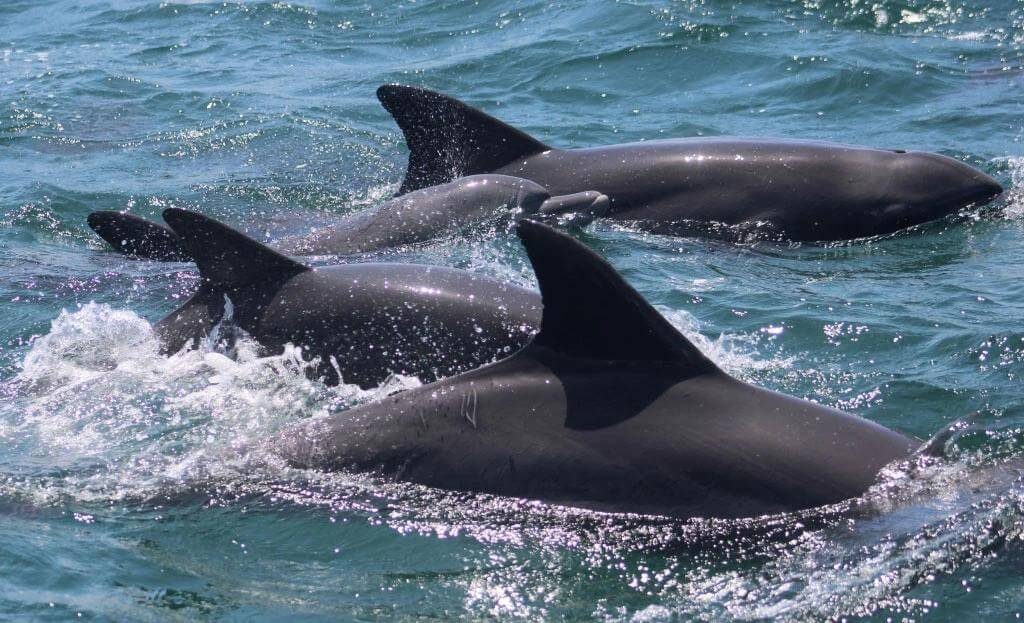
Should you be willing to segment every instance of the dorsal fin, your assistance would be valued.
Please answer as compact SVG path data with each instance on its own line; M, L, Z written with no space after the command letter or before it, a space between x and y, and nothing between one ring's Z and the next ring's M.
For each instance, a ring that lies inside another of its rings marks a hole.
M669 362L680 365L687 378L719 370L716 365L664 318L601 257L571 237L537 222L522 220L516 228L529 256L539 283L543 304L542 327L532 342L568 357L612 361L650 361Z
M934 435L913 454L935 458L946 458L946 446L953 437L958 436L969 430L975 426L980 418L980 412L974 412L954 422Z
M447 182L463 176L494 171L520 158L548 150L547 146L521 131L485 113L449 96L422 88L392 84L379 87L377 91L378 98L387 111L392 115L404 134L410 152L407 172L398 194Z
M184 251L176 234L164 225L126 213L111 211L96 211L88 214L87 221L90 227L111 246L122 254L147 259L163 261L191 261L191 257Z
M309 269L305 265L277 252L218 221L191 211L173 208L163 211L163 218L180 238L184 248L194 260L203 278L216 289L234 289L260 282L284 279Z

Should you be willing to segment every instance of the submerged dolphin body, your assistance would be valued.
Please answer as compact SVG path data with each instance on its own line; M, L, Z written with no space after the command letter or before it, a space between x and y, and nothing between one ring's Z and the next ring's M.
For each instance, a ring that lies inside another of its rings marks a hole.
M345 382L367 387L380 384L391 373L412 375L428 381L474 368L507 355L524 345L539 324L540 300L536 293L457 269L410 264L356 264L311 268L287 257L214 220L189 211L168 208L163 214L188 256L195 259L204 283L192 298L156 325L165 351L173 353L206 334L224 317L225 297L232 303L232 321L270 352L280 352L287 343L302 347L304 354L321 360L317 371L329 383Z
M542 328L526 348L499 362L312 422L303 422L273 445L295 465L327 469L354 469L436 487L536 499L603 510L653 513L682 517L744 517L819 506L860 495L874 482L882 466L911 454L920 443L859 417L744 383L723 372L650 306L608 263L576 241L541 224L522 222L518 231L536 272L543 299Z
M609 204L607 197L591 190L554 197L539 185L528 180L501 175L476 175L416 191L353 215L335 219L329 224L307 234L285 237L273 244L277 250L290 255L339 255L372 252L381 249L422 242L507 214L561 222L582 226L604 213ZM191 259L172 230L164 225L125 213L110 211L99 211L89 214L89 226L113 247L125 255L164 261L187 261Z
M384 84L376 95L401 128L410 151L408 169L399 192L404 193L466 175L492 172L531 179L557 195L590 188L607 195L612 203L605 216L659 233L689 233L706 230L709 223L756 229L801 242L843 240L888 233L945 216L968 206L984 204L1003 192L999 184L987 175L952 158L930 153L874 149L821 142L738 138L703 138L660 140L583 149L558 150L450 96L416 87Z

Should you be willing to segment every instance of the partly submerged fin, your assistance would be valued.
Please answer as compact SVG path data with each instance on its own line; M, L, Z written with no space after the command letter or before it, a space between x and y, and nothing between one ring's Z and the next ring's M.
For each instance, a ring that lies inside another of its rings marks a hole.
M94 211L86 218L90 227L116 250L123 254L140 258L164 261L190 261L191 257L184 250L177 235L169 228L161 224L126 213L111 211Z
M190 345L194 346L201 340L206 337L223 318L225 310L225 296L221 293L215 292L209 287L202 288L180 307L169 314L154 326L159 339L162 352L166 354L173 354Z
M578 241L543 224L524 220L518 223L518 234L527 251L539 283L543 304L541 328L532 343L569 357L613 361L648 361L667 362L678 365L686 378L717 371L716 365L664 318L603 259Z
M979 412L974 412L954 422L934 435L915 452L916 455L937 458L945 458L947 445L951 439L974 427L980 416Z
M196 263L201 275L210 286L217 290L230 290L261 282L284 279L309 269L305 265L277 252L222 223L197 213L175 208L169 208L163 212L163 218L180 238L183 247Z
M519 130L491 116L449 96L422 88L391 84L379 87L377 91L378 98L387 111L392 115L404 134L410 152L407 172L398 194L451 181L462 176L491 172L521 158L548 150L547 146Z

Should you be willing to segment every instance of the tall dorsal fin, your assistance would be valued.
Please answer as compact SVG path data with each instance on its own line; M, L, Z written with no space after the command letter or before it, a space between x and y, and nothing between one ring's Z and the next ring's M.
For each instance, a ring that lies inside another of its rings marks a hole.
M191 211L173 208L163 211L163 218L180 238L183 247L195 261L202 277L215 289L234 289L260 282L284 279L309 269L308 267L277 252L218 221Z
M521 131L485 113L449 96L422 88L392 84L379 87L377 91L378 98L387 111L392 115L404 134L410 152L407 172L398 194L447 182L463 176L494 171L520 158L548 150L547 146Z
M181 246L177 235L169 228L161 224L126 213L111 211L96 211L88 214L87 221L92 230L122 254L140 258L164 261L192 261Z
M541 328L532 343L573 358L615 361L657 361L678 364L687 377L718 371L716 365L664 318L601 257L571 237L539 223L524 220L519 222L517 231L530 259L539 283L543 304Z

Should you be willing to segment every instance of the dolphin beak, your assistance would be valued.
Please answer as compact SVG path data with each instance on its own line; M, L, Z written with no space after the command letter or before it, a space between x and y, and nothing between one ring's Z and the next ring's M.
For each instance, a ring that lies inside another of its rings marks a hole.
M981 172L976 172L974 183L969 193L972 198L970 201L976 205L983 205L988 203L1004 192L1003 188L996 180Z
M1003 193L1003 188L997 181L985 173L963 162L943 155L918 152L907 152L903 158L913 166L905 171L906 178L905 183L918 190L920 203L941 206L948 211L954 211L971 206L977 207L988 203Z
M543 202L535 215L540 220L556 220L563 224L571 224L575 226L584 226L596 218L603 216L609 208L610 200L606 195L596 191L586 191L572 194L551 197Z

